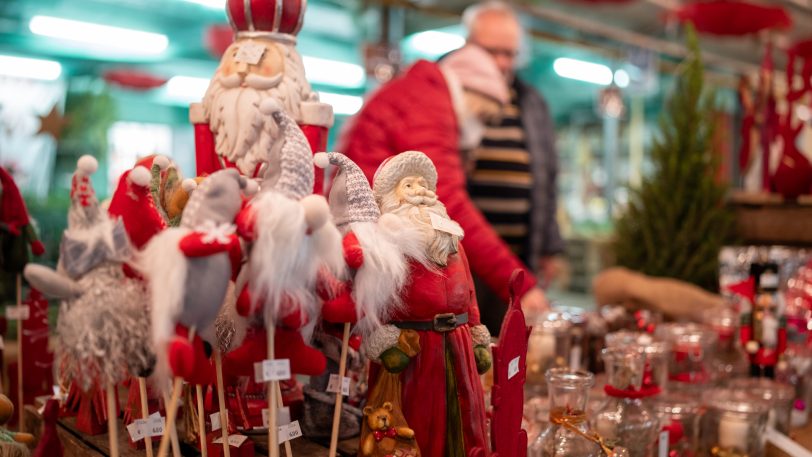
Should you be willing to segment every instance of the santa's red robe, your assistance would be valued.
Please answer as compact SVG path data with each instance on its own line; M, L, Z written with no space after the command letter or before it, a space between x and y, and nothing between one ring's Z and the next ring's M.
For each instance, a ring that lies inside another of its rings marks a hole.
M480 324L480 317L473 284L466 256L460 245L460 253L449 257L447 266L433 272L417 262L411 263L409 284L404 290L404 308L391 321L432 321L435 315L447 313L461 314L468 312L469 322L449 332L419 331L420 351L411 361L407 369L401 373L402 388L401 392L403 413L409 427L413 429L423 457L443 457L447 455L447 403L445 349L448 344L452 357L460 414L466 457L474 448L488 449L486 438L484 395L474 356L472 339L469 328ZM373 364L370 375L370 387L374 384L381 366Z

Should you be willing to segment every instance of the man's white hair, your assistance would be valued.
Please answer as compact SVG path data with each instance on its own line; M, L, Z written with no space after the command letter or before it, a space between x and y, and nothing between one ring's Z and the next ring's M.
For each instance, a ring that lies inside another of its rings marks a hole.
M506 2L493 0L494 1L487 1L474 4L466 8L462 16L462 22L466 29L469 37L473 31L474 27L482 15L490 13L498 13L513 18L521 27L521 23L518 16L512 6Z

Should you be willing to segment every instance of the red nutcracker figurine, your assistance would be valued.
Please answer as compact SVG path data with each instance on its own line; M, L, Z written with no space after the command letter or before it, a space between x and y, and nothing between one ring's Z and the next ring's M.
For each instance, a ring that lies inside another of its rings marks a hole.
M775 369L781 355L786 348L786 319L783 313L783 297L778 293L779 277L778 265L774 263L753 263L751 267L751 275L754 279L754 283L756 291L751 309L742 313L742 323L740 331L740 338L750 359L751 369L751 376L757 377L762 376L774 379Z
M272 118L259 109L260 102L269 98L277 100L300 127L314 152L325 150L328 130L333 125L333 111L330 105L319 102L317 93L313 91L306 79L303 62L296 48L296 36L302 27L306 5L306 0L229 0L226 7L229 19L236 36L235 42L226 50L202 102L190 105L190 120L195 126L197 175L209 174L225 167L237 167L243 175L254 178L261 178L263 166L279 166L266 163L269 149L281 148L278 130ZM314 188L321 194L322 180L319 172Z

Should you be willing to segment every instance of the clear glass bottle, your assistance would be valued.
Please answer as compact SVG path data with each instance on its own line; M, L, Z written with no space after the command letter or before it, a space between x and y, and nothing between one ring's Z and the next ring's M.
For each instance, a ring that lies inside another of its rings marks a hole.
M745 392L722 388L713 388L706 391L702 398L708 410L703 419L701 438L701 447L702 455L762 457L765 455L765 435L769 406L761 401L754 398Z
M551 368L567 368L569 363L572 339L571 332L572 325L565 314L557 312L549 312L540 318L532 327L531 333L528 341L526 389L529 397L547 394L547 385L544 374Z
M631 455L638 457L654 457L656 449L656 443L660 428L658 418L641 397L641 391L645 370L645 353L633 346L628 347L608 348L602 352L607 376L607 384L605 388L607 400L591 420L592 428L603 437L607 445L611 447L619 445L627 449Z
M550 423L548 427L530 446L528 450L528 457L597 457L603 455L600 446L584 436L590 434L586 411L589 391L594 382L594 377L591 373L584 371L573 371L568 369L556 368L549 370L546 374L550 403Z

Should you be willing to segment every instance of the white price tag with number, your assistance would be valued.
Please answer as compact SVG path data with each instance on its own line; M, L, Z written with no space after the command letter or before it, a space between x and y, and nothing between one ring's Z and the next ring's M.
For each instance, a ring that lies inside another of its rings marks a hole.
M519 367L520 357L516 357L509 362L508 371L508 380L513 378L519 371Z
M290 407L282 407L277 410L277 427L283 426L288 424L291 422ZM262 417L263 427L268 428L269 426L269 416L268 409L262 409Z
M25 320L29 319L30 315L30 307L27 305L23 305L19 306L6 306L6 318L10 320Z
M669 431L661 431L659 435L658 452L658 457L668 457L669 453Z
M210 419L212 430L212 431L216 431L220 429L221 428L220 413L218 412L210 415Z
M294 421L289 424L282 426L278 427L278 440L280 444L293 440L302 436L302 432L298 421Z
M151 437L162 436L164 432L165 424L165 418L161 416L156 412L148 417L146 426L145 434Z
M450 219L444 217L434 213L430 213L430 219L432 226L435 230L443 231L452 235L462 237L464 233L460 226Z
M144 438L146 430L147 420L143 419L137 419L126 427L129 433L130 437L133 442L137 442Z
M228 443L230 447L234 447L238 448L249 438L244 435L229 435L228 439ZM221 437L214 440L213 443L218 444L223 444L223 438Z
M287 380L291 378L290 363L289 359L276 359L272 360L266 360L254 364L255 378L256 382L263 382Z
M339 376L336 374L331 374L329 380L328 385L326 391L330 393L337 393L339 388ZM342 395L349 396L350 390L350 377L344 377L342 381L341 386Z

